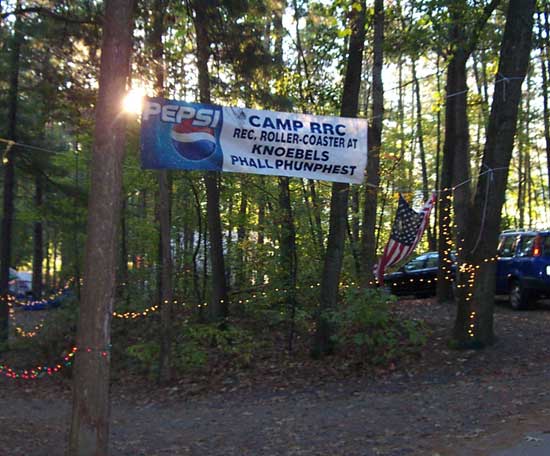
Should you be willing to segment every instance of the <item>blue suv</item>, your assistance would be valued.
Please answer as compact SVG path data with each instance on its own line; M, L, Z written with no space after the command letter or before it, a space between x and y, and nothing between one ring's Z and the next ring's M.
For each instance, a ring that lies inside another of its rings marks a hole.
M523 309L528 307L541 297L550 297L550 230L542 231L505 231L500 236L497 253L496 294L509 294L510 305L515 309Z

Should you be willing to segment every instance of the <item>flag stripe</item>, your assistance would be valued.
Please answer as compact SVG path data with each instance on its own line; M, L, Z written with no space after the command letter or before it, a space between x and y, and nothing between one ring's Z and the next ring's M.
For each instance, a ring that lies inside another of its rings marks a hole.
M413 210L400 193L397 213L393 223L392 232L389 239L379 260L376 270L376 275L379 283L383 283L383 276L386 269L408 257L414 250L421 238L428 223L430 214L436 199L435 192L426 202L419 213Z

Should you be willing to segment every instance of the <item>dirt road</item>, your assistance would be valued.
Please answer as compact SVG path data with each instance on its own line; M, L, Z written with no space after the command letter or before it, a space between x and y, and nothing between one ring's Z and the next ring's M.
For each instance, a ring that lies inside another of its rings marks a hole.
M482 351L459 352L446 349L446 332L452 320L452 309L427 301L403 302L403 311L426 319L434 330L430 341L418 363L400 366L390 374L381 377L351 378L338 381L312 379L311 384L281 390L264 385L221 394L212 392L202 397L185 397L177 388L168 388L152 395L148 389L117 385L113 386L111 455L362 455L483 455L508 456L520 453L509 450L519 444L535 450L546 445L545 432L550 432L550 388L550 307L526 312L513 312L505 306L496 306L495 324L498 340L494 346ZM2 378L0 382L0 455L55 456L64 453L70 410L70 390L57 380L21 383Z

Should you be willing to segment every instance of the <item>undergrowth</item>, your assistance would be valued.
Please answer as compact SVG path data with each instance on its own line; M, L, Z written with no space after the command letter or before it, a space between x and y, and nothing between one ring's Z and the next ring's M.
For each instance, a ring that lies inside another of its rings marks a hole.
M315 327L315 311L318 305L316 290L305 290L297 293L295 303L285 295L263 293L261 297L240 299L238 315L229 319L223 325L206 323L194 306L175 306L172 324L173 339L171 363L174 378L206 374L216 369L227 369L252 372L267 364L271 370L280 363L309 363L314 366L320 366L324 363L359 366L383 366L414 353L427 341L427 330L422 322L398 317L391 311L396 299L378 289L345 289L337 309L327 315L334 328L335 355L328 361L312 361L309 357L309 350ZM135 319L113 319L112 332L112 373L115 380L129 373L151 380L157 377L160 349L160 320L158 312L147 317ZM12 349L25 350L33 353L33 358L54 362L75 344L78 309L77 300L73 298L66 301L60 308L51 310L38 335L33 338L18 338ZM131 303L125 303L124 307L132 308Z

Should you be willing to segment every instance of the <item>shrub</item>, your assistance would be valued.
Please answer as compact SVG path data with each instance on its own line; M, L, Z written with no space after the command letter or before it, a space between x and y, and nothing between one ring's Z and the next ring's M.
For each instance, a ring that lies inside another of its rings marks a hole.
M335 343L350 354L358 357L360 361L375 364L384 364L413 350L424 344L426 340L426 333L424 325L420 321L410 320L399 320L390 312L390 305L396 298L378 289L356 289L347 289L342 306L328 315L329 321L335 325L336 331L334 338Z
M31 344L33 349L40 359L46 359L50 362L57 361L63 356L75 345L76 331L78 319L78 301L76 297L72 296L65 299L62 305L56 309L52 309L47 312L42 328L37 333L36 338L24 339Z
M214 324L185 323L173 345L172 362L174 369L180 373L204 367L213 360L223 356L235 364L246 368L251 362L254 351L257 346L254 339L250 333L244 330L230 326L222 328ZM133 361L134 367L151 375L155 375L158 369L158 363L160 352L160 345L156 340L133 344L126 349L126 353Z

